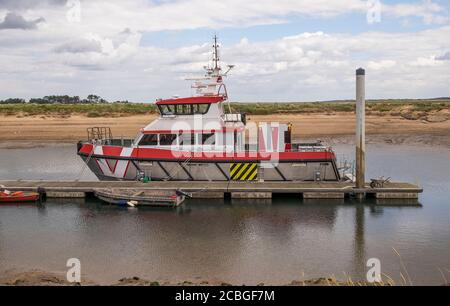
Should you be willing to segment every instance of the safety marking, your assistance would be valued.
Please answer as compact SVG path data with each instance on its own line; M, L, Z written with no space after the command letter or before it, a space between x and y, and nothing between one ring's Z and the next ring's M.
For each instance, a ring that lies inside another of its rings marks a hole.
M231 180L238 181L251 181L256 179L258 170L257 163L233 163L231 164L230 165L230 176Z

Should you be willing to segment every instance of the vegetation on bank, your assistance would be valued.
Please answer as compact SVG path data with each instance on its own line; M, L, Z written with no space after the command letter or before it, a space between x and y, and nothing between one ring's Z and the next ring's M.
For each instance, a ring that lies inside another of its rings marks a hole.
M232 103L231 105L233 110L250 114L259 115L284 114L319 113L355 112L355 101L331 101L329 102L308 102L286 103ZM367 100L366 107L368 113L382 113L399 112L406 109L416 112L423 112L440 111L444 109L450 110L450 99L437 99L435 100Z
M62 103L58 102L46 103L35 103L25 102L20 99L14 99L22 101L18 103L0 101L0 114L10 116L59 116L84 115L88 117L107 117L124 116L156 113L156 108L154 104L144 103L116 102L112 103L106 101L95 95L95 99L85 100L75 103ZM296 114L319 113L330 114L340 112L355 112L355 105L354 101L332 101L327 102L265 103L231 103L232 111L245 113L253 115ZM450 111L450 98L448 99L412 100L371 100L367 101L367 110L368 114L379 115L389 114L402 116L408 119L418 119L431 113L435 113L445 110ZM56 97L53 101L58 101Z
M108 117L120 115L132 115L154 113L156 110L155 106L141 103L110 103L88 104L38 104L27 103L23 104L0 104L0 114L12 116L12 115L35 116L41 115L44 116L68 116L78 114L85 115L88 117Z

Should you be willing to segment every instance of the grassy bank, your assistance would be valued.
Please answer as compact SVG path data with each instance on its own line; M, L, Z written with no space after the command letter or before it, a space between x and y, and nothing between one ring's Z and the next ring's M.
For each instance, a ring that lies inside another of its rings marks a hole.
M238 111L256 115L282 114L285 113L289 114L298 113L322 113L351 112L355 111L355 101L333 101L331 102L318 102L296 103L232 103L232 109ZM440 111L445 109L450 110L450 99L448 100L368 100L366 106L367 112L372 114L395 113L399 113L405 110L413 112L425 112Z
M26 103L22 104L0 104L0 114L11 116L69 116L75 114L80 114L89 117L112 117L156 113L156 108L154 104L132 103L114 103L92 104L39 104ZM354 112L355 108L354 102L350 101L334 101L332 102L264 103L231 103L231 107L233 111L247 113L252 115L291 114L319 113ZM367 110L368 114L381 115L386 114L410 116L408 119L415 119L433 112L439 112L443 110L450 110L450 99L437 99L435 100L371 100L367 102Z
M92 104L38 104L26 103L24 104L0 104L0 114L11 116L15 116L19 115L26 116L69 116L75 114L80 114L85 115L88 117L112 117L120 115L134 115L152 113L156 111L155 105L136 103L114 103Z

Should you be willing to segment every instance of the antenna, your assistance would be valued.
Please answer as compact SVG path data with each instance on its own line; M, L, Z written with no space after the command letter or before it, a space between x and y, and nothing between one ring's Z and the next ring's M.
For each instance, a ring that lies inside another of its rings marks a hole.
M228 69L224 74L225 76L236 66L234 65L228 65L228 67L227 65Z
M217 41L217 35L215 35L214 38L214 44L213 49L214 47L213 55L214 67L215 71L216 69L220 69L219 66L219 58L218 49L219 47Z
M230 71L234 68L234 65L227 65L227 69L224 73L220 65L219 48L220 48L217 35L214 35L213 39L213 49L212 66L211 62L206 66L202 67L205 69L206 73L203 77L197 78L187 78L187 80L196 81L191 87L197 89L197 94L206 96L209 95L220 95L221 89L225 90L224 96L228 101L228 96L226 92L226 85L223 82L223 78L227 76Z

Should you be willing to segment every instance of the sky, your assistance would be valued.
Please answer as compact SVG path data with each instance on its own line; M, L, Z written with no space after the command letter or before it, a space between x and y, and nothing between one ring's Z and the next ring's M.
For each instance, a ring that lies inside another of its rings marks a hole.
M88 94L96 94L110 101L125 100L136 102L152 102L159 98L169 98L175 95L186 96L194 94L186 78L203 75L203 68L211 58L212 37L219 36L222 66L235 65L226 80L230 101L250 102L310 101L352 99L355 95L355 69L365 67L367 76L367 97L372 99L397 98L430 98L450 96L450 1L442 0L245 0L83 0L0 0L0 99L13 98L35 98L47 95L77 95L85 98Z

